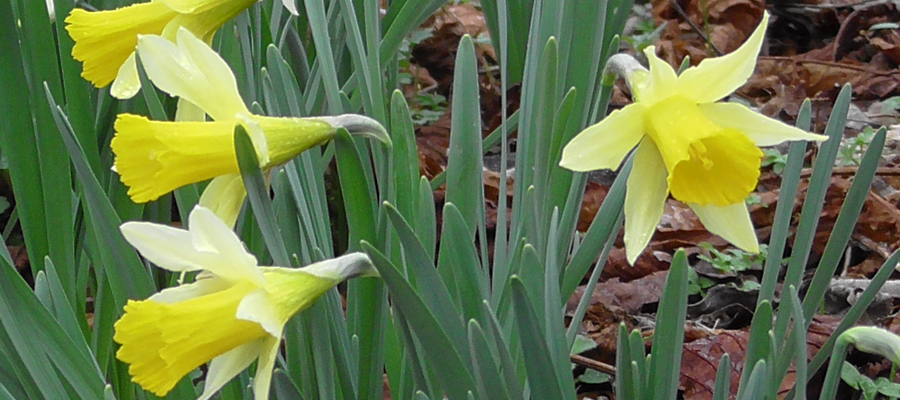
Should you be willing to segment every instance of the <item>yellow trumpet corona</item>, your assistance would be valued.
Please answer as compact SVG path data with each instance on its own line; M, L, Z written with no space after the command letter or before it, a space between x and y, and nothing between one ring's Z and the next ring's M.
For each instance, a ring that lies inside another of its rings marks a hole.
M575 171L617 168L632 149L636 147L632 172L628 179L625 203L625 240L627 259L632 264L648 244L661 218L668 194L690 206L707 229L746 251L758 253L758 242L744 201L757 185L762 154L757 146L769 146L790 140L826 140L826 136L811 134L759 114L740 104L717 102L744 84L753 73L768 21L766 12L759 26L740 48L725 56L707 59L677 75L672 67L656 56L654 47L650 46L644 52L649 62L649 71L639 68L622 68L634 96L634 103L612 113L603 120L579 133L563 150L560 166Z

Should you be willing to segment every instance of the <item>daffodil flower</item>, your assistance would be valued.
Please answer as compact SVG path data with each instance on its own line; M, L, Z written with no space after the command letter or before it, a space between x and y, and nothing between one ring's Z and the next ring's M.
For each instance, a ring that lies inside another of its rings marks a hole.
M769 17L767 12L756 30L740 48L725 56L705 59L698 66L689 68L679 76L672 67L656 56L654 47L650 46L644 52L649 61L649 72L641 68L622 68L634 96L634 103L612 113L603 120L579 133L564 149L559 166L576 171L617 168L635 146L633 172L628 179L625 203L625 242L627 259L632 264L647 245L661 218L664 204L669 194L690 206L707 229L747 252L758 252L758 243L744 200L757 186L762 153L756 146L769 146L790 140L826 140L825 136L812 134L759 114L738 103L716 103L745 83L753 73Z
M180 28L176 36L177 44L155 35L141 37L138 41L138 50L149 79L160 89L201 109L199 117L179 117L175 119L201 119L197 121L153 121L138 115L120 114L115 123L115 136L110 144L115 156L114 166L122 182L129 187L128 194L137 203L149 202L184 185L214 178L201 197L200 204L211 209L231 226L235 223L246 193L240 176L233 143L234 127L239 123L246 128L256 149L261 168L265 170L283 164L309 148L332 139L339 128L345 128L352 133L372 136L386 143L391 143L383 127L372 119L359 115L307 118L284 118L255 115L250 112L240 96L233 73L222 58L187 29ZM213 121L205 121L204 113L209 115Z
M66 28L75 43L71 55L83 64L82 76L98 88L112 84L111 93L116 98L125 99L133 97L141 88L135 61L135 49L139 35L155 34L174 41L176 33L181 27L186 28L205 41L211 44L215 32L226 23L254 4L257 0L151 0L150 2L135 4L109 11L89 11L75 8L66 19Z
M302 268L258 267L256 258L247 252L238 237L210 210L197 206L189 215L189 230L145 222L127 222L120 227L124 236L145 258L160 267L174 272L201 271L195 282L163 290L145 300L127 302L124 315L115 324L114 340L121 345L116 354L118 359L128 364L132 381L158 396L164 396L187 374L205 363L210 363L201 399L207 399L255 360L259 360L254 381L254 397L267 400L273 368L278 352L284 325L294 315L307 308L318 298L340 282L353 277L378 275L364 253L353 253Z

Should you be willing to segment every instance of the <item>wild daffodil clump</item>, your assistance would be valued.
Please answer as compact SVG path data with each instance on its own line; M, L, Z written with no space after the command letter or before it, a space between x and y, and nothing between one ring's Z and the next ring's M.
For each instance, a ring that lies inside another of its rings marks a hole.
M176 121L153 121L143 116L125 113L117 115L111 147L115 156L114 167L133 201L144 204L187 184L211 180L189 218L189 230L147 222L129 222L120 226L123 235L147 260L164 269L178 273L197 272L194 282L163 290L144 300L129 300L115 326L114 340L121 345L115 356L128 365L132 381L158 396L166 396L186 374L209 362L202 398L207 399L254 361L259 360L253 386L254 398L266 399L285 323L336 285L355 276L379 276L364 253L353 253L300 268L261 267L232 230L246 195L235 155L234 130L239 124L248 131L263 171L284 164L304 151L329 140L342 128L390 143L384 128L372 119L357 115L310 118L279 118L252 114L244 103L229 65L208 46L217 28L252 5L257 0L159 0L106 11L74 10L66 20L68 31L75 41L72 57L84 63L83 77L100 88L113 82L112 95L119 98L131 98L140 88L134 56L138 54L151 82L165 92L179 99Z
M614 112L597 124L585 129L564 148L560 166L576 171L616 169L630 152L635 148L633 173L629 176L625 201L625 240L627 259L632 265L649 242L661 218L665 202L669 195L689 206L707 229L747 252L758 253L758 241L744 201L757 185L763 153L757 146L771 146L789 140L823 141L828 137L809 133L758 113L738 103L718 102L743 85L753 73L768 21L767 12L758 27L740 48L725 56L707 59L677 75L671 66L656 56L654 45L643 50L649 62L649 71L639 68L624 68L625 77L632 90L634 103Z

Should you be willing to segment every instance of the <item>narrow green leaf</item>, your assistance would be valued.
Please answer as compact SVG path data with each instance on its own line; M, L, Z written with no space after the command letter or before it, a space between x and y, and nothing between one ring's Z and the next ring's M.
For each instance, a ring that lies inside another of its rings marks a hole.
M773 310L770 302L762 301L757 307L752 320L750 330L743 372L741 378L741 382L737 397L742 399L746 395L749 388L748 383L751 378L751 374L756 369L757 362L765 360L776 349L770 348L768 339L770 330L772 329L772 322Z
M419 181L419 163L415 135L409 109L402 92L394 90L391 100L391 133L394 144L393 153L393 170L395 175L394 179L397 207L398 211L409 221L414 221L419 202L417 192L412 189L417 188Z
M617 234L624 222L624 213L620 213L620 215L613 230L616 234L611 234L605 244L586 285L581 298L572 317L567 333L567 342L571 348L572 344L573 346L576 335L581 328L581 324L588 308L592 300L594 291L599 280L610 253L614 246Z
M730 395L731 377L731 368L732 368L729 354L725 352L720 359L719 365L716 376L716 384L713 395L713 400L728 400Z
M594 261L597 254L597 249L601 249L603 245L614 232L614 226L624 205L625 189L626 183L632 169L633 157L629 157L620 171L584 237L582 241L565 270L561 292L561 298L568 299L577 287Z
M653 340L651 355L651 362L648 377L650 395L646 398L661 399L675 399L679 382L686 311L688 292L688 264L684 250L680 249L676 252L670 267L659 303L659 309L657 313L657 323Z
M474 373L477 385L479 397L483 399L509 399L510 395L505 392L505 385L498 384L496 377L500 377L501 375L486 338L485 333L480 326L475 320L470 320L468 326L468 336L470 356L473 362Z
M72 340L50 313L35 297L12 265L0 258L0 287L5 288L0 293L0 320L17 353L45 398L69 398L69 392L63 387L63 382L82 398L101 398L104 384L103 378L86 345Z
M293 265L287 251L282 237L276 222L271 200L269 196L269 190L259 166L255 148L244 127L240 124L236 124L234 130L234 139L235 152L243 181L247 192L247 196L268 249L274 260L276 265L287 267Z
M4 110L4 117L0 119L0 148L5 149L4 156L8 159L10 180L17 202L17 209L30 260L40 260L49 253L45 208L42 185L36 183L41 181L41 169L35 167L40 165L37 139L34 134L33 118L29 96L29 88L26 73L28 64L24 63L22 52L33 48L22 42L23 50L20 46L20 40L17 28L20 21L14 13L15 0L0 2L0 54L4 55L0 60L0 94L0 109Z
M444 283L448 286L456 289L456 302L462 307L464 320L477 319L481 309L481 301L489 298L488 289L488 283L482 270L471 234L471 225L467 224L464 217L454 204L449 201L445 203L442 229L441 244L438 266L438 271L451 271L452 283L444 274Z
M825 130L825 135L829 136L828 140L821 145L812 174L801 214L796 236L792 248L792 255L784 281L785 284L798 286L800 277L808 259L810 250L823 204L823 200L831 181L831 175L833 170L835 157L839 148L846 120L852 93L849 86L844 86L835 102L831 116ZM785 330L779 328L776 332L779 337L783 337ZM779 312L779 319L788 319L782 317Z
M442 328L440 323L422 299L402 276L399 270L376 249L364 241L361 246L369 255L391 292L395 307L401 309L406 317L408 322L423 344L422 348L431 365L441 377L440 382L445 393L451 400L467 398L467 392L476 388L468 360L468 348L458 348Z
M468 224L470 235L474 235L476 224L483 212L483 162L480 154L470 150L481 148L482 142L478 79L474 45L470 36L464 36L460 42L456 60L453 93L453 102L455 106L452 114L450 142L448 152L446 202L455 204L463 218Z
M808 366L807 373L807 380L812 378L830 357L838 336L846 330L852 327L857 323L880 290L900 262L900 249L889 257L872 278L869 284L853 305L849 309L828 340L824 343ZM783 354L794 354L798 349L793 341L787 341ZM790 364L791 358L783 365L779 365L778 376L783 376ZM795 388L785 396L786 400L794 399Z
M745 390L743 397L739 394L737 398L739 400L751 400L764 398L765 393L768 392L768 385L771 383L767 381L768 372L765 360L759 360L752 369L746 384L741 386Z
M552 367L554 363L543 332L544 331L531 304L533 304L521 279L517 276L512 276L511 282L517 328L522 341L522 346L529 385L533 398L542 399L567 399L572 398L565 396L566 390L559 386L558 370Z
M772 232L768 245L768 252L771 256L766 258L763 277L758 298L758 303L765 300L774 301L775 286L782 267L782 257L789 232L794 206L794 201L799 185L799 178L806 152L807 142L803 141L796 141L791 143L788 153L787 160L782 173L782 180L772 228ZM805 131L809 129L810 121L811 104L807 98L801 107L797 117L797 127Z
M868 196L875 174L880 162L886 139L886 131L883 126L878 131L867 149L842 206L814 276L810 284L803 303L805 318L810 321L822 301L836 269L844 254L862 209Z
M415 224L417 237L421 240L426 252L432 260L434 260L436 244L436 213L434 205L434 198L431 185L426 177L422 176L419 181L418 200L419 205L418 210L415 216Z
M108 277L117 309L121 310L127 299L146 298L156 289L133 248L127 243L119 230L121 221L106 196L85 158L83 149L71 130L64 113L56 104L48 90L47 92L48 100L54 107L54 117L68 151L77 176L82 185L85 199L86 213L99 247L100 254L94 256L103 271Z
M359 241L364 240L372 243L376 241L374 198L370 195L371 191L369 182L364 171L363 164L358 150L352 139L345 130L340 129L334 140L336 157L342 193L351 235L348 250L358 249Z
M463 320L454 305L454 301L447 287L438 274L431 259L427 254L415 234L397 210L389 204L385 204L385 210L395 230L400 238L406 256L409 276L406 278L421 296L431 312L435 315L444 330L457 346L461 347L465 340L465 332L463 328ZM414 275L415 281L411 280Z
M794 320L791 336L796 349L806 349L807 326L796 288L792 286L789 289L790 300L792 305L792 317ZM803 399L807 398L806 393L806 382L808 378L807 369L807 352L803 351L799 351L796 358L795 367L796 384L794 388L799 397ZM777 384L777 379L772 382L773 387Z
M329 40L330 34L326 24L329 20L326 16L323 2L312 0L304 0L303 2L306 8L309 24L316 50L316 61L321 71L326 71L322 74L328 106L329 114L334 115L338 115L342 113L343 107L340 97L340 88L337 79L337 74L330 71L337 71L331 44Z
M632 355L629 335L624 323L619 323L616 348L616 371L623 371L617 374L615 385L615 389L616 399L627 400L637 400L638 398L634 390L636 384L633 374L623 372L629 370L633 359Z

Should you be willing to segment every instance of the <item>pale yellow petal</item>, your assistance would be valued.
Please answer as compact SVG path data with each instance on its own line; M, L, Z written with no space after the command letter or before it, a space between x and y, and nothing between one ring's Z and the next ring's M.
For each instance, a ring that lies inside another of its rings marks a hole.
M653 140L645 139L641 143L635 153L634 166L627 182L627 189L624 207L625 217L625 242L627 259L630 264L634 262L648 244L656 230L664 210L664 205L668 195L666 179L667 173L665 165Z
M643 135L643 119L646 108L641 104L635 103L613 112L600 122L587 128L572 139L564 148L560 163L561 167L576 171L587 171L601 169L617 169L629 152L640 142Z
M159 36L142 36L138 41L138 50L148 76L157 87L175 97L182 97L201 108L215 120L233 119L238 112L248 112L238 91L234 76L227 64L211 49L187 30L181 29L178 33L178 46Z
M202 277L198 274L197 280L194 282L164 289L148 298L147 300L168 304L172 304L185 301L217 292L228 289L232 284L223 279L218 278L214 276L206 277Z
M229 174L214 178L207 186L200 197L199 205L209 209L224 222L228 227L234 227L246 197L246 191L240 174Z
M750 37L735 51L724 56L704 59L700 64L685 71L678 77L677 91L697 103L708 103L715 102L727 96L745 84L755 69L758 55L762 46L768 22L768 12L764 12L762 20Z
M204 269L226 279L234 281L247 280L258 286L265 286L266 282L262 270L258 269L257 258L246 250L243 243L231 229L210 210L198 205L190 212L189 221L189 229L191 236L191 242L194 247L202 251L207 251L218 255L220 260L214 265L206 265Z
M675 94L677 76L675 70L666 62L658 57L655 52L655 46L649 46L643 51L648 60L649 68L649 78L645 80L642 76L637 82L632 82L632 89L634 93L635 100L644 104L650 106Z
M759 253L758 241L747 207L744 201L724 207L719 207L711 205L703 206L696 204L688 204L699 218L707 230L723 238L743 250L752 253Z
M133 51L131 54L121 66L118 71L117 75L110 89L110 94L117 99L129 99L136 95L141 88L141 84L135 61L135 54Z
M294 15L299 15L298 8L297 10L296 1L298 0L282 0L285 7Z
M273 303L273 298L263 289L259 289L249 294L243 298L236 312L236 318L257 323L270 335L276 337L281 337L284 325L288 321L279 314L279 306ZM289 319L293 315L286 317Z
M253 383L254 399L268 399L274 366L280 347L281 341L281 337L267 337L260 356L256 374Z
M176 110L175 121L179 122L188 121L197 121L201 122L206 121L206 113L200 108L184 98L178 98L178 101Z
M126 222L120 226L120 230L127 241L145 258L159 267L171 271L178 272L202 270L205 266L214 260L209 254L198 251L192 246L189 232L170 226L146 222Z
M793 126L784 123L776 119L767 117L740 104L734 103L709 103L698 105L699 110L710 120L721 127L737 129L742 132L753 142L758 146L772 146L787 141L801 140L816 141L828 140L827 136L809 133Z
M263 353L270 350L264 346L268 343L267 338L260 338L245 344L237 347L228 352L213 359L210 363L209 368L204 385L204 390L198 400L208 400L226 384L245 369Z

